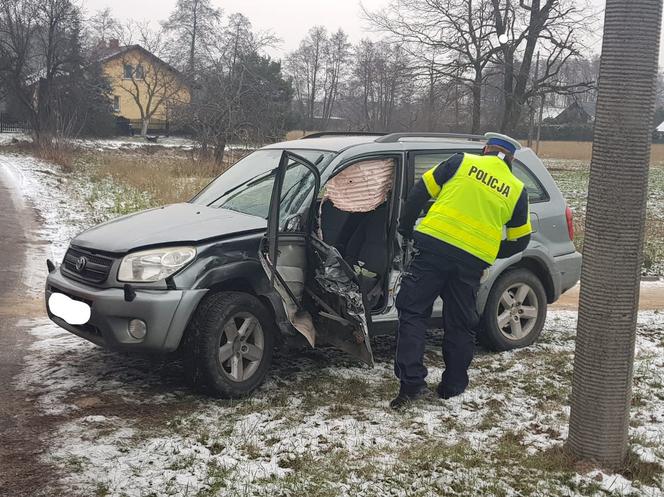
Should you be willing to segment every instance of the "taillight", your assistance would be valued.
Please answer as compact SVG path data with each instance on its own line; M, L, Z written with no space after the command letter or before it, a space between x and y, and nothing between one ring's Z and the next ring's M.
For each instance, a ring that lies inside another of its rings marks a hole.
M571 209L567 205L565 212L569 237L570 241L574 241L574 233L573 214Z

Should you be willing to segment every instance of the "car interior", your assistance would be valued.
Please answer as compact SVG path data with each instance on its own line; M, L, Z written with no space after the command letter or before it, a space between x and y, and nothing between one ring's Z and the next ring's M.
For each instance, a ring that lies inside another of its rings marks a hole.
M393 238L396 226L392 220L396 203L394 196L397 160L392 158L364 159L348 166L327 182L314 205L314 222L308 237L299 230L299 215L284 218L278 241L278 254L274 276L279 283L275 286L284 300L290 322L312 343L330 343L358 357L370 364L372 360L366 331L368 327L364 311L380 312L387 302L387 293L393 248L388 241Z
M380 307L386 282L389 277L389 236L391 205L391 193L394 189L394 173L396 164L394 159L371 159L356 163L348 167L334 177L327 183L324 195L319 204L318 227L318 237L327 244L335 248L356 274L369 309Z

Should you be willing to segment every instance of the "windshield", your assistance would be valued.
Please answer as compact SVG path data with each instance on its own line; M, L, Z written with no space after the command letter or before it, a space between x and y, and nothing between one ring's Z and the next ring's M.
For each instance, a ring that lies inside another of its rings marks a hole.
M267 219L276 170L283 151L278 149L258 150L237 163L212 182L193 199L191 203L218 208L224 208ZM332 152L311 150L295 150L294 153L310 161L322 172L336 155ZM301 191L293 191L292 187L297 181L299 174L288 174L294 171L291 163L285 179L282 195L292 196L294 200L301 197Z

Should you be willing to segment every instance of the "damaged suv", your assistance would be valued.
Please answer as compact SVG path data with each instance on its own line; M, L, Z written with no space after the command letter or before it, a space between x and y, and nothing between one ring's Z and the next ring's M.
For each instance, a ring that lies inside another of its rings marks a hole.
M399 213L410 189L425 171L457 152L481 153L482 136L429 133L351 134L321 133L298 140L269 145L246 156L189 201L127 215L92 228L74 238L60 266L49 261L46 296L49 317L61 327L100 346L127 351L182 352L186 371L192 383L218 396L235 397L249 393L265 380L275 347L304 336L311 346L331 344L372 366L371 335L395 330L397 318L394 302L403 269L408 262L409 248L396 232ZM480 336L493 350L506 350L529 345L537 339L545 322L547 306L579 280L581 257L574 247L571 213L549 173L531 149L518 150L513 165L514 173L524 182L529 196L534 234L525 252L496 262L483 279L477 302L482 321ZM441 315L441 300L434 305L433 318Z

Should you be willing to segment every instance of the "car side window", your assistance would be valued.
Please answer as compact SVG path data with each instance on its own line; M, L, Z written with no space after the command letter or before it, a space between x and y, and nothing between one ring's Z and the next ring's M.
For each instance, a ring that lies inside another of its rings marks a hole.
M515 159L512 164L513 173L519 180L523 182L527 191L529 203L543 202L548 200L548 195L547 193L535 175L521 162Z
M414 183L417 183L421 179L423 174L427 171L448 159L455 152L435 152L433 153L428 153L416 154L414 157Z
M458 151L447 150L445 151L432 151L420 153L416 153L413 160L414 166L414 185L422 178L422 176L425 172L442 163ZM432 198L419 214L419 218L425 216L434 201ZM470 150L466 152L475 153L480 153L480 151Z

